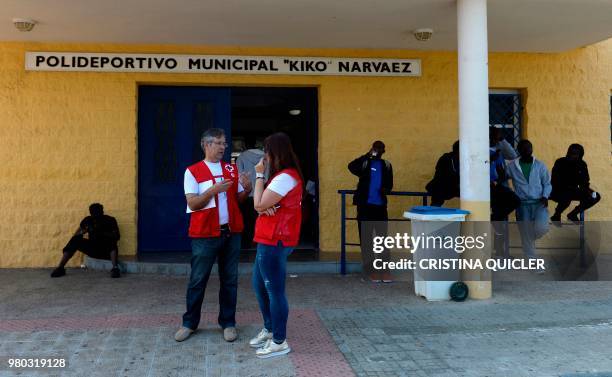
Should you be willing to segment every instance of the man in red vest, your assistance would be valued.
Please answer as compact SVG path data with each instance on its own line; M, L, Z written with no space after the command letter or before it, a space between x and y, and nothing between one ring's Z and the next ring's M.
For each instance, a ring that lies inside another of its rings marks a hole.
M191 274L186 296L187 310L183 316L183 325L175 334L175 341L184 341L197 329L200 321L201 309L206 287L213 265L217 260L220 282L218 323L223 329L223 336L226 341L231 342L237 339L236 323L235 319L238 279L238 268L243 220L238 204L247 198L251 190L251 184L247 175L239 175L235 165L221 161L227 146L224 130L216 128L212 128L205 131L201 139L201 146L205 154L205 159L190 166L185 170L184 187L187 203L187 212L191 213L189 235L192 241Z

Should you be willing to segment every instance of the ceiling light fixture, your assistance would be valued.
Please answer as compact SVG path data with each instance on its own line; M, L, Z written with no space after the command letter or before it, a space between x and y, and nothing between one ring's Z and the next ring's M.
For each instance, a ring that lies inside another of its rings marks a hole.
M37 22L33 20L29 19L17 18L13 18L13 21L12 19L14 25L19 31L24 32L28 32L32 30Z
M429 28L422 28L418 29L415 29L413 33L415 38L419 41L429 41L431 38L433 34L433 29Z
M290 115L295 116L299 115L301 112L301 110L299 109L290 109L289 112Z

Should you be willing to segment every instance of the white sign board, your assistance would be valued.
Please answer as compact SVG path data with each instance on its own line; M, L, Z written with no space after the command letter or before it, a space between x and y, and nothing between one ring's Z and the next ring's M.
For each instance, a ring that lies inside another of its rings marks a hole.
M94 72L142 72L165 73L216 73L239 74L304 75L374 76L421 76L421 59L342 58L315 57L261 56L197 55L143 54L85 53L43 52L26 52L25 69L29 71L71 71Z

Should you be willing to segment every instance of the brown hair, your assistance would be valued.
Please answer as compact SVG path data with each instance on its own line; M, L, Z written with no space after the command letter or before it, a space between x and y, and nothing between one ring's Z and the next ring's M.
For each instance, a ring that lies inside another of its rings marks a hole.
M292 146L289 136L282 132L278 132L267 137L264 141L264 151L268 154L269 158L268 162L270 171L270 176L273 176L282 170L292 168L296 170L303 181L303 178L297 157L294 152Z

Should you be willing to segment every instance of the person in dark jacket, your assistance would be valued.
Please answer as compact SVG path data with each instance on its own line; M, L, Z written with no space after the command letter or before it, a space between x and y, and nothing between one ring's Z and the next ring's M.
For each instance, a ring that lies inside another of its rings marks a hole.
M94 203L89 206L90 216L84 217L75 233L63 250L63 255L57 268L51 273L51 277L60 277L65 275L65 265L76 252L80 251L92 258L111 260L112 264L111 277L116 278L120 277L120 271L118 267L118 250L117 243L120 239L120 235L116 219L115 218L104 214L103 206L98 203ZM86 234L88 238L84 238Z
M509 237L508 232L508 215L520 206L520 200L516 194L508 187L505 166L505 159L504 148L508 151L514 150L509 143L500 143L499 138L499 129L494 128L490 128L490 156L489 160L490 164L490 195L491 217L492 225L494 229L494 248L499 256L509 259L509 247L507 250L505 240ZM515 156L511 153L508 153L509 156Z
M459 141L456 141L453 145L452 152L444 153L439 159L436 165L434 177L426 186L426 190L431 197L431 205L439 207L443 205L444 201L460 196L460 181L459 158Z
M364 272L369 274L369 278L374 282L392 282L390 271L374 271L373 262L372 231L379 235L386 235L387 230L386 223L388 219L387 204L387 195L391 192L393 185L393 173L391 163L381 158L385 151L385 144L381 141L375 141L368 152L349 163L348 170L359 178L355 195L353 197L353 204L357 206L357 216L364 268ZM386 262L389 258L389 253L387 249L379 256ZM362 240L362 234L364 230L371 235Z
M567 218L574 222L578 222L580 212L587 210L593 206L601 200L601 196L590 188L590 179L586 162L583 160L584 152L584 148L579 144L571 144L568 149L566 156L556 160L552 170L552 179L551 177L552 188L551 199L558 203L555 212L551 218L552 222L560 222L563 211L568 208L572 200L577 200L581 203L567 214Z
M509 214L515 210L520 204L520 200L516 194L507 186L507 178L505 168L505 155L497 136L498 132L496 128L490 128L490 160L490 192L491 214L491 221L498 222L508 221ZM513 150L511 146L509 150Z

